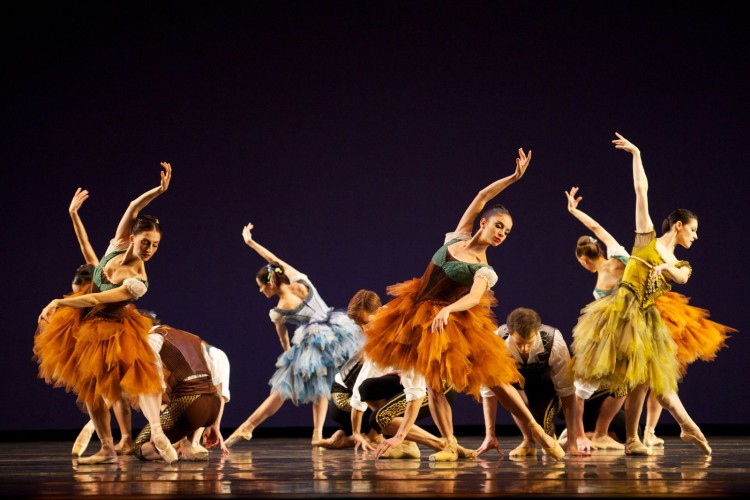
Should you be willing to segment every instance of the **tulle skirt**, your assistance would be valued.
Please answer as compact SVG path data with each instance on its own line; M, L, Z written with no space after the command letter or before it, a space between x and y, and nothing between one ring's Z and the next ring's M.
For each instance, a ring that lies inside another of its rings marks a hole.
M503 384L519 382L521 378L514 359L508 354L505 343L495 332L498 327L492 309L496 302L492 294L488 293L483 296L479 304L468 310L451 314L443 333L432 332L431 326L436 315L447 303L428 300L414 301L421 280L415 279L388 287L388 294L395 297L381 309L367 327L367 337L364 348L367 356L379 365L422 374L431 388L442 388L444 382L453 386L457 391L472 395L475 399L480 400L480 386L493 387Z
M278 392L282 398L291 400L295 405L312 402L323 396L330 399L334 377L344 363L358 352L362 344L361 328L343 312L333 310L326 321L303 323L296 328L290 348L279 356L276 363L277 370L269 381L271 392Z
M677 346L677 358L682 375L686 372L687 366L697 360L710 361L714 360L718 351L726 345L725 341L728 337L728 333L738 331L733 328L707 319L710 315L708 310L688 305L689 299L681 294L673 292L668 292L657 299L655 304Z
M635 294L625 286L618 286L613 293L592 302L583 309L573 332L573 357L572 362L574 377L589 383L605 385L614 391L629 391L642 383L649 383L655 395L666 395L677 390L677 384L681 376L677 359L677 347L657 308L653 305L642 310Z
M142 394L162 393L163 389L163 379L160 366L147 340L148 331L154 325L151 319L139 313L132 304L102 313L70 307L59 307L48 322L40 322L34 337L34 358L38 364L38 377L43 379L49 384L77 394L77 401L82 410L86 404L97 407L105 400L111 402L120 399L127 399L137 406L137 397Z

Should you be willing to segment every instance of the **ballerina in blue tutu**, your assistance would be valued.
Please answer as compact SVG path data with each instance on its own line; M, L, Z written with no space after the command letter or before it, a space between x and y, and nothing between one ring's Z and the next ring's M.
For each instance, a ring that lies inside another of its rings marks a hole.
M327 306L308 277L280 259L252 238L253 225L249 224L243 228L243 238L247 244L269 263L256 273L256 281L260 290L267 298L278 297L278 304L269 313L271 320L274 324L284 352L278 358L276 364L277 370L269 382L271 394L235 432L225 442L227 448L242 440L250 440L254 429L279 410L286 400L291 400L295 405L312 402L314 429L312 439L313 446L322 441L322 435L334 378L340 367L359 350L362 344L361 328L342 311L337 311ZM297 325L290 342L288 325Z

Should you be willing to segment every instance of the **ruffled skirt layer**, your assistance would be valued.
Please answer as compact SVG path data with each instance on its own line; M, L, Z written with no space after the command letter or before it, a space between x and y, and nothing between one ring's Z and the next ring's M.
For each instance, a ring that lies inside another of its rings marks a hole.
M449 320L442 333L432 331L432 323L437 314L448 303L428 300L414 301L420 285L418 278L388 287L388 294L394 297L376 316L368 325L364 352L378 365L423 374L429 387L442 388L444 382L451 385L458 391L471 395L478 400L481 386L494 387L502 384L519 382L521 378L514 359L508 354L504 341L494 333L498 327L491 309L496 302L491 294L485 294L478 305L468 310L450 314Z
M591 384L605 385L614 391L629 391L642 383L649 383L655 395L665 395L677 390L677 383L681 376L676 355L677 347L657 308L652 306L642 310L634 293L626 287L620 285L614 293L592 302L583 309L573 332L573 371L576 378Z
M708 310L689 305L689 299L683 295L673 292L669 292L656 299L655 304L677 346L677 358L682 375L686 372L687 366L697 360L710 361L714 360L718 351L727 346L725 342L729 333L738 331L733 328L707 319L710 315Z
M271 392L278 392L282 398L291 400L295 405L312 402L323 396L330 399L334 377L344 363L358 352L362 344L361 328L343 312L333 310L326 321L303 323L296 328L290 348L279 356L276 363L277 370L269 381Z
M39 365L38 376L49 384L77 394L77 402L82 407L87 404L97 408L104 401L111 402L122 398L137 404L138 395L159 393L163 392L163 378L159 364L147 340L148 331L153 325L152 319L140 314L134 306L128 305L100 316L90 312L82 317L83 312L81 308L59 307L48 323L42 322L37 329L34 339L34 358Z

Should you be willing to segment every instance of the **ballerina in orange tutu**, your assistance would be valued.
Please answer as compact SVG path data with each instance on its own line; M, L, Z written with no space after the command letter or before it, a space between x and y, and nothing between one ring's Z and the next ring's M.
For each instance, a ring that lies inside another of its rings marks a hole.
M682 375L686 374L687 366L698 359L709 361L715 359L717 352L726 345L727 334L736 330L708 319L708 311L688 304L689 299L678 293L670 291L658 297L655 304L677 346L677 357ZM572 187L570 191L565 192L568 202L568 211L596 235L597 239L590 236L580 236L576 246L576 256L580 264L586 269L597 274L597 281L593 293L596 299L612 294L623 275L625 267L631 257L628 251L604 228L598 222L577 207L583 198L577 195L579 187ZM596 447L613 448L612 440L606 432L625 396L612 398L606 398L606 412L604 404L597 420L592 441ZM642 442L648 447L662 447L665 441L655 435L655 429L663 408L657 399L655 393L650 391L646 404L647 413ZM603 249L600 242L606 246L606 257ZM662 229L668 229L669 221Z
M515 416L547 453L558 459L564 455L562 448L537 423L512 384L521 378L514 359L509 355L503 341L493 333L498 326L491 308L497 303L489 288L497 282L497 274L487 262L486 249L500 245L506 239L512 227L512 219L508 210L499 204L482 213L487 202L523 176L531 160L531 151L526 155L520 148L514 173L496 181L480 191L466 210L454 232L446 234L444 245L437 250L422 277L390 286L387 292L394 298L378 312L369 325L369 332L364 348L367 356L379 365L399 369L407 401L407 407L401 426L395 435L381 443L377 450L378 457L401 445L417 416L424 394L425 380L429 399L430 411L445 443L442 450L430 456L432 461L454 461L459 458L457 441L454 435L451 408L443 392L444 383L452 385L457 391L471 394L478 402L481 386L491 387L500 403ZM479 229L472 235L474 222L480 214Z
M162 163L161 181L159 186L148 191L132 201L123 216L107 251L94 270L93 288L65 298L52 300L41 312L34 340L34 353L39 366L39 377L57 387L62 387L77 394L79 404L86 407L101 442L101 450L89 457L79 459L80 464L117 463L117 455L111 434L108 404L125 398L140 408L151 425L153 445L165 461L170 463L177 459L177 454L161 428L159 413L164 381L156 357L147 340L147 334L154 322L137 311L132 302L147 292L148 285L145 264L157 251L161 238L161 228L158 220L151 216L138 216L140 211L168 188L172 170L169 163Z

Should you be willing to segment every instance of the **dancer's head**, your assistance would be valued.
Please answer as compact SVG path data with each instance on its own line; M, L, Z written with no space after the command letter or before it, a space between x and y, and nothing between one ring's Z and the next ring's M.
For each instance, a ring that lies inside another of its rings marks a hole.
M576 243L575 255L579 263L586 269L592 272L596 272L596 262L604 258L604 251L599 241L595 238L591 236L581 236Z
M277 262L271 262L260 269L256 274L256 281L259 287L259 291L265 295L268 298L279 294L280 287L284 284L289 284L289 279L285 272L283 267Z
M509 334L516 346L520 354L527 356L531 348L535 342L536 336L542 325L540 316L537 312L528 308L520 307L513 310L508 316L506 322Z
M382 304L380 298L377 293L369 290L361 289L355 293L349 302L346 314L360 326L366 325L370 321Z
M484 211L480 220L479 235L480 241L490 246L498 246L507 238L512 228L513 222L509 210L504 206L499 203Z
M662 231L664 234L673 233L676 239L676 243L685 248L690 248L693 242L698 239L697 233L698 227L698 218L693 212L687 209L676 209L669 214L662 224Z
M159 221L156 217L149 215L140 215L135 220L131 228L130 240L134 250L134 254L144 261L148 261L156 253L161 239L162 231Z
M90 264L83 264L77 268L73 278L71 286L73 292L77 292L87 285L92 282L93 276L94 266Z

